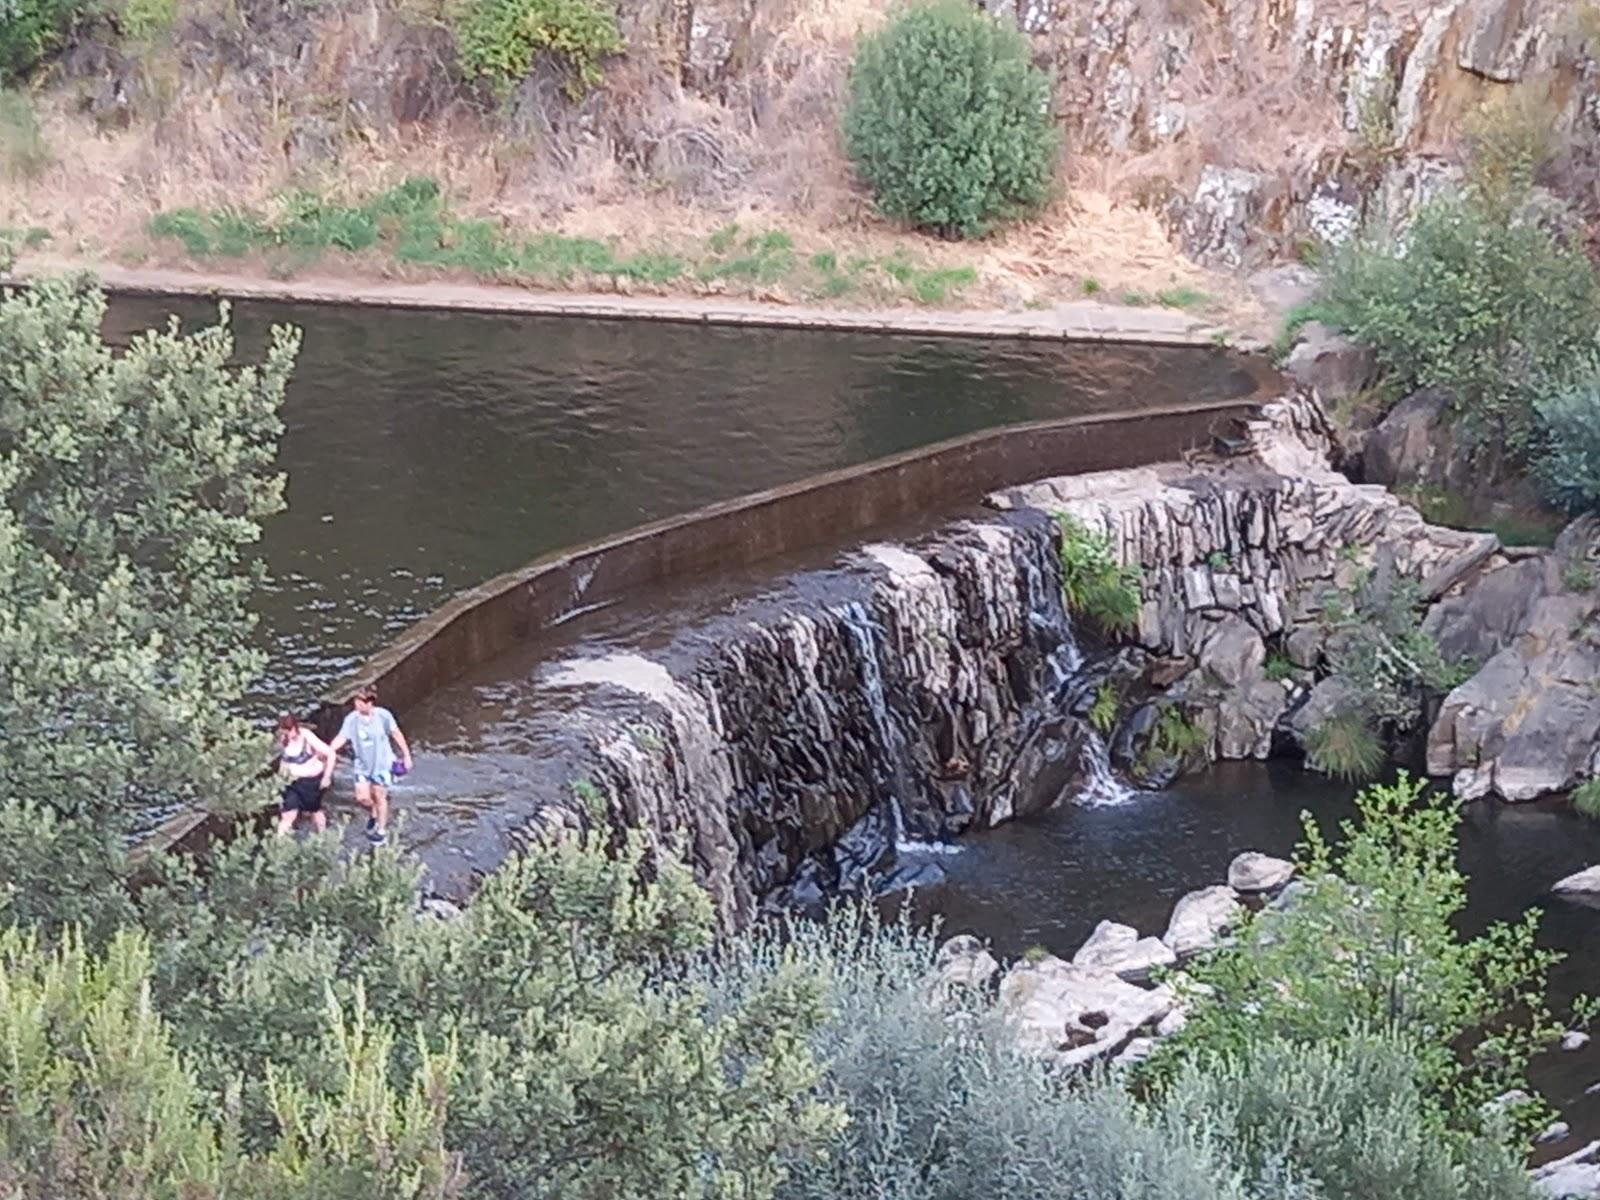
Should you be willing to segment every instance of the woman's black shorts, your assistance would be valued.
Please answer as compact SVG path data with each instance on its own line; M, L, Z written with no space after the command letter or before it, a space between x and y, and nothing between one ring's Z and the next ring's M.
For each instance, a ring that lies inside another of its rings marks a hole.
M297 811L309 814L320 812L322 805L321 776L311 776L292 780L284 787L280 808L281 812Z

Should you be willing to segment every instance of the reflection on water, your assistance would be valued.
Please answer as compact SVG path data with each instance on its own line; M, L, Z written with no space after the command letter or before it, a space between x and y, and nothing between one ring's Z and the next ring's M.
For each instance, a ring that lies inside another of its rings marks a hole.
M1069 959L1102 918L1133 925L1142 934L1162 934L1175 901L1188 890L1224 881L1230 859L1246 849L1286 856L1300 838L1303 810L1328 834L1353 813L1352 788L1281 763L1224 763L1118 807L1066 807L963 838L958 854L940 859L945 881L924 889L911 900L920 918L940 917L944 933L972 932L991 941L1002 958L1015 958L1034 944ZM1547 889L1562 876L1600 862L1600 826L1561 804L1511 806L1487 801L1465 805L1460 833L1460 863L1469 880L1464 929L1476 933L1494 921L1516 920L1532 907L1542 911L1540 943L1567 955L1550 979L1555 1012L1565 1014L1578 993L1600 994L1600 908L1551 896ZM1548 1157L1571 1151L1589 1137L1600 1136L1600 1095L1585 1092L1600 1079L1600 1046L1574 1052L1551 1051L1536 1061L1532 1079L1574 1128L1573 1137L1548 1149Z
M1237 359L1209 350L1146 350L552 318L501 317L250 302L233 309L242 356L258 355L271 322L303 326L304 344L286 406L281 462L289 475L288 510L266 530L265 549L275 583L260 607L271 662L260 703L306 703L399 631L457 591L549 551L718 501L983 428L1050 416L1246 395L1255 383ZM170 310L192 323L214 316L214 306L194 301L124 299L114 302L106 331L114 338L163 321Z

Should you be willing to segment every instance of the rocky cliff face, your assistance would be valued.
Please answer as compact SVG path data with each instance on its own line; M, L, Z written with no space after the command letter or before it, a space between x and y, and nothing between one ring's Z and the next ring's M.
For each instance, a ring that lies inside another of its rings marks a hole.
M1164 207L1186 250L1203 261L1237 269L1288 254L1303 240L1341 241L1365 216L1403 214L1454 174L1453 157L1464 118L1485 101L1517 91L1566 149L1564 184L1583 201L1592 200L1589 169L1600 136L1595 13L1572 0L1227 0L1211 4L1158 3L1154 0L1057 0L1043 48L1059 67L1072 146L1129 163L1146 199Z
M1318 665L1324 604L1331 590L1350 588L1359 573L1380 569L1417 580L1426 599L1441 596L1488 558L1498 545L1493 535L1461 532L1427 524L1413 509L1381 487L1354 484L1330 466L1332 446L1325 419L1314 399L1302 395L1269 407L1237 458L1196 466L1181 464L1047 480L1009 491L994 499L999 506L1063 511L1107 535L1121 560L1141 569L1144 595L1136 641L1145 653L1161 660L1160 675L1175 680L1163 698L1180 704L1206 735L1212 758L1267 758L1290 716L1309 701L1308 677L1268 676L1269 646L1303 672Z

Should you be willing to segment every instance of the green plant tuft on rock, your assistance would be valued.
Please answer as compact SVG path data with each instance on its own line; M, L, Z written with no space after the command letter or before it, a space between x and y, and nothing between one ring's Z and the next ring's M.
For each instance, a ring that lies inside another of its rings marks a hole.
M1587 780L1574 789L1570 797L1573 808L1581 814L1592 819L1600 819L1600 777Z
M1362 711L1346 711L1331 715L1308 731L1306 739L1307 764L1319 772L1353 782L1364 782L1376 778L1387 757L1383 742Z
M1118 713L1119 699L1115 688L1110 680L1104 680L1097 688L1088 715L1091 726L1103 735L1109 734L1115 726Z
M1061 534L1060 549L1063 595L1068 612L1085 617L1106 632L1129 631L1137 625L1142 599L1138 569L1117 562L1107 537L1091 530L1075 517L1059 513L1057 519Z
M1049 114L1050 86L1047 76L1031 64L1027 44L1016 30L957 0L935 0L904 11L860 42L852 71L844 127L846 150L884 215L945 237L977 237L1008 216L1041 205L1049 193L1059 141Z

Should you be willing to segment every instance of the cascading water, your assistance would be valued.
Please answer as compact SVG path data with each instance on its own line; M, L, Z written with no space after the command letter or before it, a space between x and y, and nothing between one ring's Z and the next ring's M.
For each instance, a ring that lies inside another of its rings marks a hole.
M491 748L495 775L526 781L477 826L479 840L449 868L475 871L523 838L590 819L596 792L603 794L610 821L637 822L686 851L729 925L743 924L761 903L806 902L833 893L928 882L956 835L1063 804L1113 804L1128 794L1114 778L1104 742L1081 715L1087 691L1103 669L1084 653L1062 604L1056 526L1044 513L1031 511L953 523L916 543L867 545L825 569L797 573L764 591L701 603L701 618L683 622L663 641L659 622L616 611L591 617L564 660L536 659L524 684L482 690L450 707L478 713L476 734L459 749Z
M1097 807L1124 804L1139 794L1118 779L1113 768L1108 745L1098 730L1085 719L1082 723L1084 740L1078 757L1087 779L1080 791L1064 801L1084 807ZM1069 711L1071 699L1079 689L1084 656L1076 638L1076 629L1069 615L1063 613L1060 645L1048 660L1054 679L1053 694L1056 707L1063 712Z

